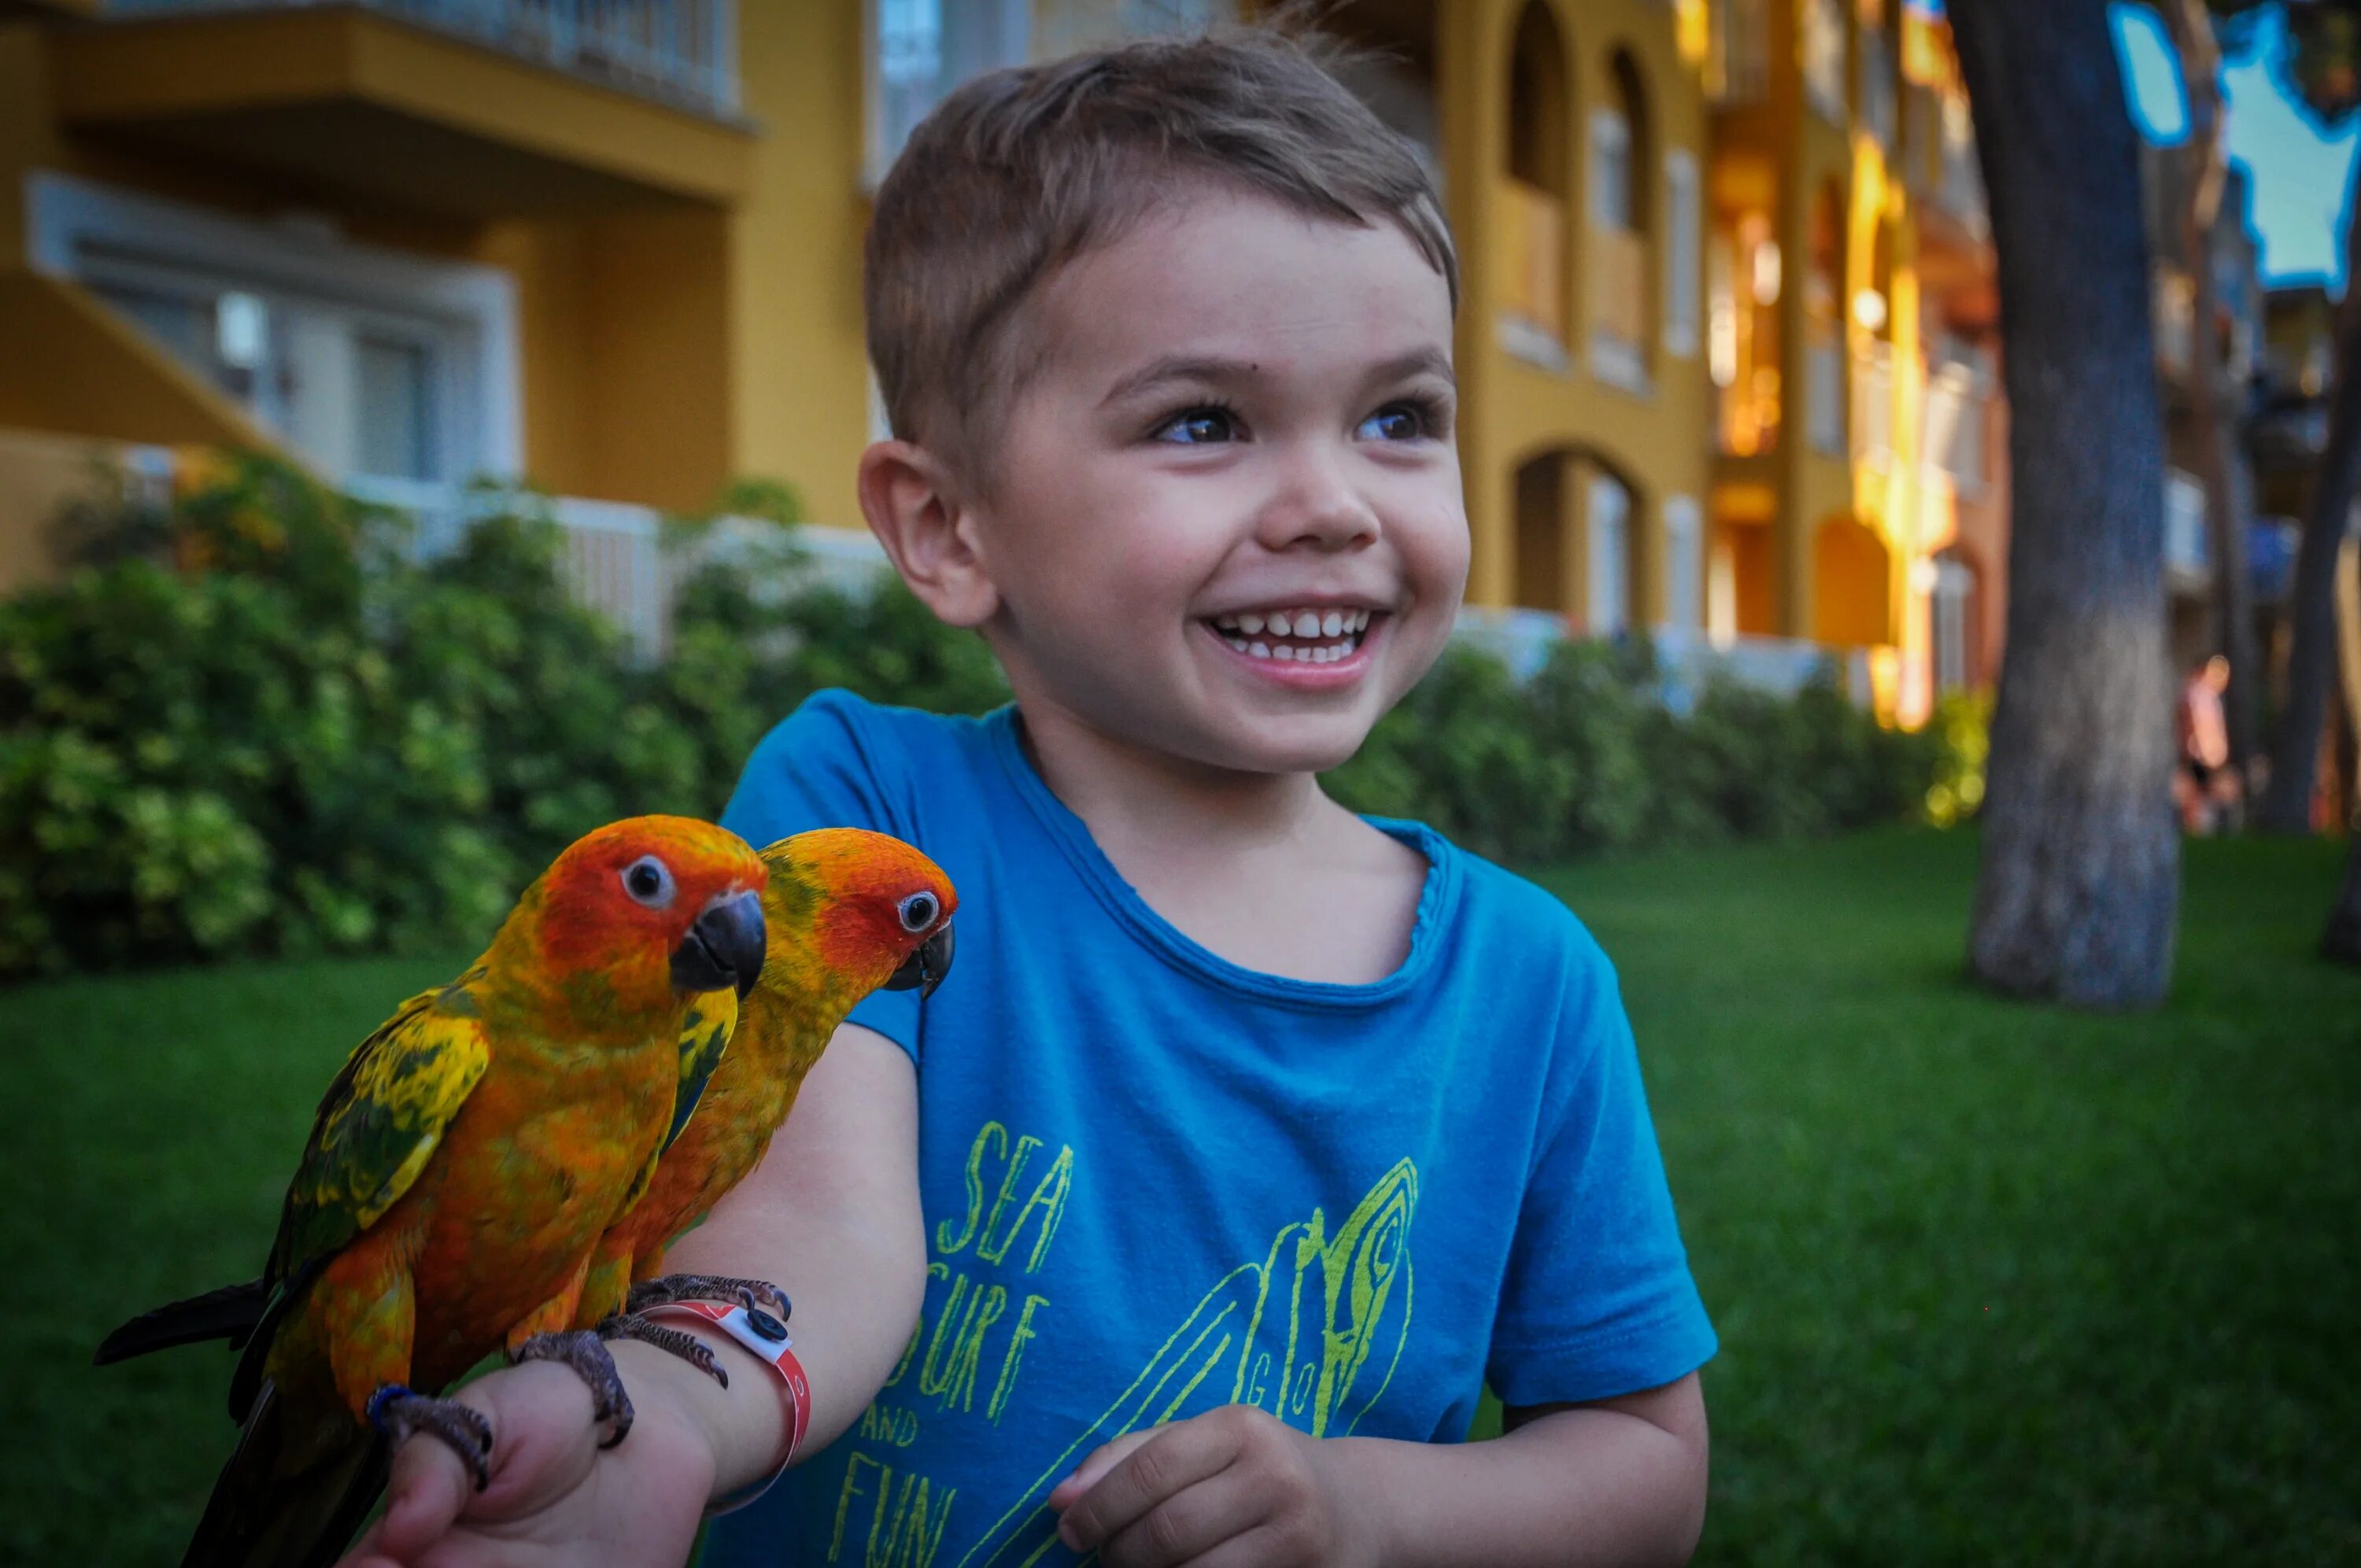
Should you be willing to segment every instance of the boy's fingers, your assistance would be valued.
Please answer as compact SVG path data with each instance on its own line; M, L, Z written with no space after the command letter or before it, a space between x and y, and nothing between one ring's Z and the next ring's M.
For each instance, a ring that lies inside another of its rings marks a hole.
M412 1562L456 1523L474 1486L456 1453L433 1436L408 1440L395 1453L389 1477L387 1511L372 1533L376 1553L401 1563Z
M1224 1471L1163 1498L1104 1540L1099 1552L1107 1568L1174 1568L1180 1564L1195 1564L1259 1522L1250 1510L1251 1496L1232 1472Z
M1061 1511L1076 1498L1084 1494L1126 1456L1155 1436L1160 1429L1149 1428L1116 1438L1093 1451L1076 1469L1055 1486L1048 1500L1052 1508Z
M1064 1511L1059 1534L1074 1550L1086 1552L1113 1537L1162 1502L1219 1473L1230 1464L1235 1449L1202 1421L1191 1420L1166 1427L1119 1461Z

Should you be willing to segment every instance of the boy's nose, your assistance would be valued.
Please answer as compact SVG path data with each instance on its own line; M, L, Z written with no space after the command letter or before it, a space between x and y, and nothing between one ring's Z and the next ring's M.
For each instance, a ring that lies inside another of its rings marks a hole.
M1329 551L1351 548L1375 542L1382 531L1379 518L1365 495L1353 484L1337 456L1315 450L1300 450L1285 466L1282 484L1263 509L1259 530L1264 545L1275 551L1308 547Z

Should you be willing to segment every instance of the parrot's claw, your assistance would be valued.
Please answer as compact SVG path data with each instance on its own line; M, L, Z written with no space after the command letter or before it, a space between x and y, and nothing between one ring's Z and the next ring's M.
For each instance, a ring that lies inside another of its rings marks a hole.
M612 1449L626 1438L634 1421L634 1410L602 1335L595 1331L565 1331L536 1334L523 1341L510 1355L513 1365L540 1359L557 1362L573 1369L589 1387L593 1398L593 1420L610 1429L599 1446Z
M401 1385L391 1383L378 1389L368 1402L367 1416L396 1446L417 1432L430 1433L452 1449L470 1474L476 1491L482 1492L489 1485L489 1459L493 1447L493 1431L488 1418L473 1408L456 1399L424 1397Z
M631 1339L665 1350L715 1378L723 1388L729 1387L728 1373L719 1363L708 1343L695 1334L633 1316L619 1314L603 1321L596 1331L603 1340Z
M775 1315L784 1322L791 1314L791 1303L782 1288L765 1280L700 1275L668 1275L631 1286L624 1310L634 1314L656 1306L688 1300L729 1301L753 1310L761 1307L765 1298L775 1304Z

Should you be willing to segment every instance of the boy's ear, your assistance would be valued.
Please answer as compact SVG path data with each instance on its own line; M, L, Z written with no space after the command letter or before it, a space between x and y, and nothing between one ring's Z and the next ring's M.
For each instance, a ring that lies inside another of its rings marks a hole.
M858 475L858 499L869 524L910 590L945 623L967 629L981 626L999 609L998 596L978 553L973 513L964 505L950 471L936 455L909 441L889 440L870 444L862 456Z

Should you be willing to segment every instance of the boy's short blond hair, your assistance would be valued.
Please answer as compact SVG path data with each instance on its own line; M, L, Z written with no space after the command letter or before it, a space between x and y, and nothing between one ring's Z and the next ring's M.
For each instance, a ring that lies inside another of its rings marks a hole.
M1456 255L1435 189L1411 143L1382 124L1322 62L1334 54L1316 37L1246 27L1189 39L1150 39L981 76L953 93L916 128L879 189L866 244L864 287L868 345L894 434L934 448L972 482L988 483L996 415L1043 356L1021 345L1023 311L1049 276L1193 181L1224 181L1306 214L1363 226L1388 220L1400 227L1444 279L1457 306Z

